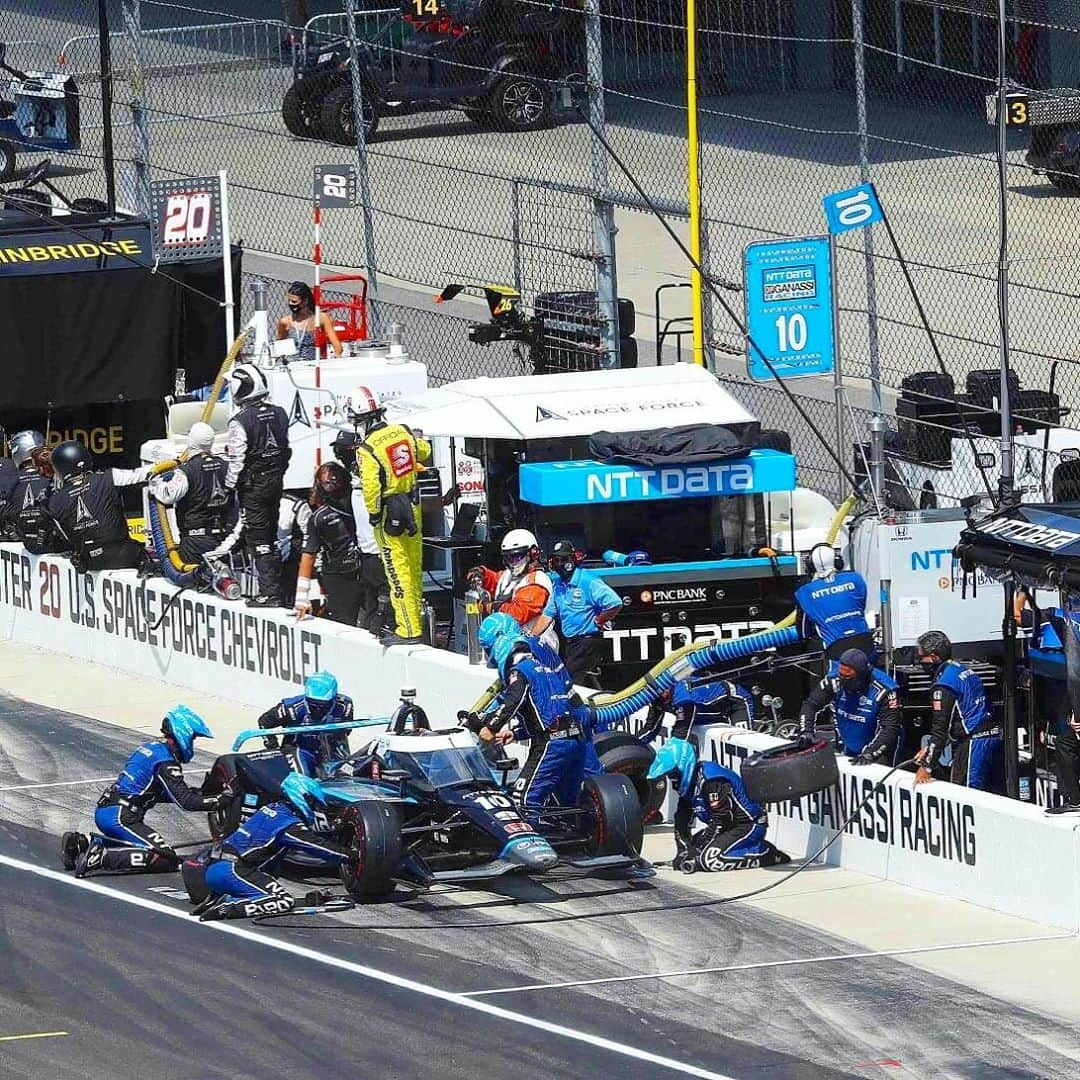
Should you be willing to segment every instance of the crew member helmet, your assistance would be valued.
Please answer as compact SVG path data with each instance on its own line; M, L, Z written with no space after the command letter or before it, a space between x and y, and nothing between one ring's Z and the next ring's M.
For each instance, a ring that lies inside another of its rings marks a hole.
M326 797L321 786L316 780L292 771L281 781L281 793L308 825L314 823L316 811L325 806Z
M375 424L382 419L385 413L385 407L377 393L368 387L361 385L352 391L349 399L348 412L350 419L355 423L363 427L365 433Z
M163 734L175 742L182 762L186 763L192 760L194 752L194 738L199 737L212 737L212 733L204 721L190 708L181 704L170 710L162 721L161 729Z
M17 467L21 467L23 463L31 459L31 455L33 451L45 445L45 438L42 433L31 429L27 429L16 433L9 439L8 448L12 461Z
M265 375L257 365L250 363L242 363L234 366L229 376L230 395L235 404L242 405L266 397L269 393L269 388Z
M212 448L215 436L215 430L210 424L198 421L189 429L188 440L189 449L193 453L204 452L209 453Z
M513 529L506 534L501 543L501 551L504 566L517 574L526 567L530 561L536 559L539 554L538 542L534 534L526 529Z
M685 796L690 792L698 759L694 746L687 740L679 738L670 738L657 752L647 774L647 779L654 780L669 776L676 779L679 794Z
M838 549L827 543L821 543L814 546L807 555L806 572L816 578L829 576L844 568L844 561Z
M94 467L94 458L88 449L80 442L72 440L59 443L51 452L51 462L55 475L60 483L74 476L91 472Z
M304 684L304 693L308 706L309 713L314 723L319 723L328 714L338 695L339 690L337 678L327 671L317 671L306 677Z

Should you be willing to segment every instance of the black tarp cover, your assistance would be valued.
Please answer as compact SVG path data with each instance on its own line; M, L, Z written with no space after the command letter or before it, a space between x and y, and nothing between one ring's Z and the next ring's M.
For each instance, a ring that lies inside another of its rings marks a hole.
M4 326L3 358L5 379L0 380L0 411L160 399L173 390L176 367L186 368L188 386L203 385L214 378L225 353L222 309L223 283L220 259L168 264L155 274L143 267L113 268L97 273L71 273L5 278L0 293L0 325ZM240 248L233 247L234 296L240 297Z
M737 434L730 429L719 425L696 424L664 429L628 432L598 432L588 439L589 455L596 461L652 467L709 462L743 456L749 453L753 445L745 441L749 435L756 436L756 431Z
M1047 587L1080 587L1080 503L1024 504L973 522L962 533L955 552L965 569L971 570L978 566L1009 574L1022 583Z

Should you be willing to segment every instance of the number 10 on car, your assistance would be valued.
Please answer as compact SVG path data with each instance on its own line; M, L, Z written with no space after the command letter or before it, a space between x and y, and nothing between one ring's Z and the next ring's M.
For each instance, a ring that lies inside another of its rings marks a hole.
M746 323L748 331L748 373L754 380L767 381L777 376L784 378L827 374L833 372L836 355L836 337L833 301L833 267L829 237L806 237L787 240L750 243L744 250L743 268Z

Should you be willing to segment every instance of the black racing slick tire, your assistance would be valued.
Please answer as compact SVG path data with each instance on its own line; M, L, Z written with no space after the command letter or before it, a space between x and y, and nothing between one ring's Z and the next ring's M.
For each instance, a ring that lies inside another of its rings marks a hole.
M604 774L586 779L582 789L582 803L588 830L586 844L588 853L592 856L622 855L635 857L639 855L643 842L643 825L641 808L636 789L628 776L615 774Z
M298 87L295 83L287 89L282 102L282 117L287 130L293 135L303 138L320 138L320 108L318 104L301 94Z
M633 784L639 800L643 821L649 824L657 815L665 795L667 786L666 779L649 780L646 775L655 758L655 751L649 746L641 743L636 737L624 732L606 732L594 738L594 746L605 773L627 776Z
M216 842L228 836L238 828L242 821L243 795L237 792L232 798L208 813L208 823L211 836ZM220 756L214 763L203 782L202 789L203 794L217 794L227 787L231 787L236 791L238 785L236 760L239 755L229 755Z
M834 748L826 740L819 740L803 750L794 743L788 743L750 756L741 765L741 776L748 795L754 801L765 804L797 800L804 796L831 787L839 781L839 773Z
M346 841L354 857L340 869L342 883L352 897L363 900L379 899L393 892L402 854L402 843L400 814L395 804L375 801L365 801L353 805L342 818L347 830Z
M322 136L330 141L343 145L352 146L356 144L355 129L355 116L351 83L339 86L329 91L323 100L320 123ZM377 129L379 117L373 94L365 88L363 97L364 131L365 143L373 137Z

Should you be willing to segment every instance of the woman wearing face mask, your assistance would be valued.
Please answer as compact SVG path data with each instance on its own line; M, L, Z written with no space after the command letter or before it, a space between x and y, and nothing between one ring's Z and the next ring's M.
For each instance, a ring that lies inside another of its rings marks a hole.
M312 361L316 358L315 334L315 306L313 292L304 282L294 281L288 287L286 298L289 314L279 319L277 326L277 340L291 339L296 342L299 359ZM320 312L318 322L335 356L342 356L342 346L327 312Z

